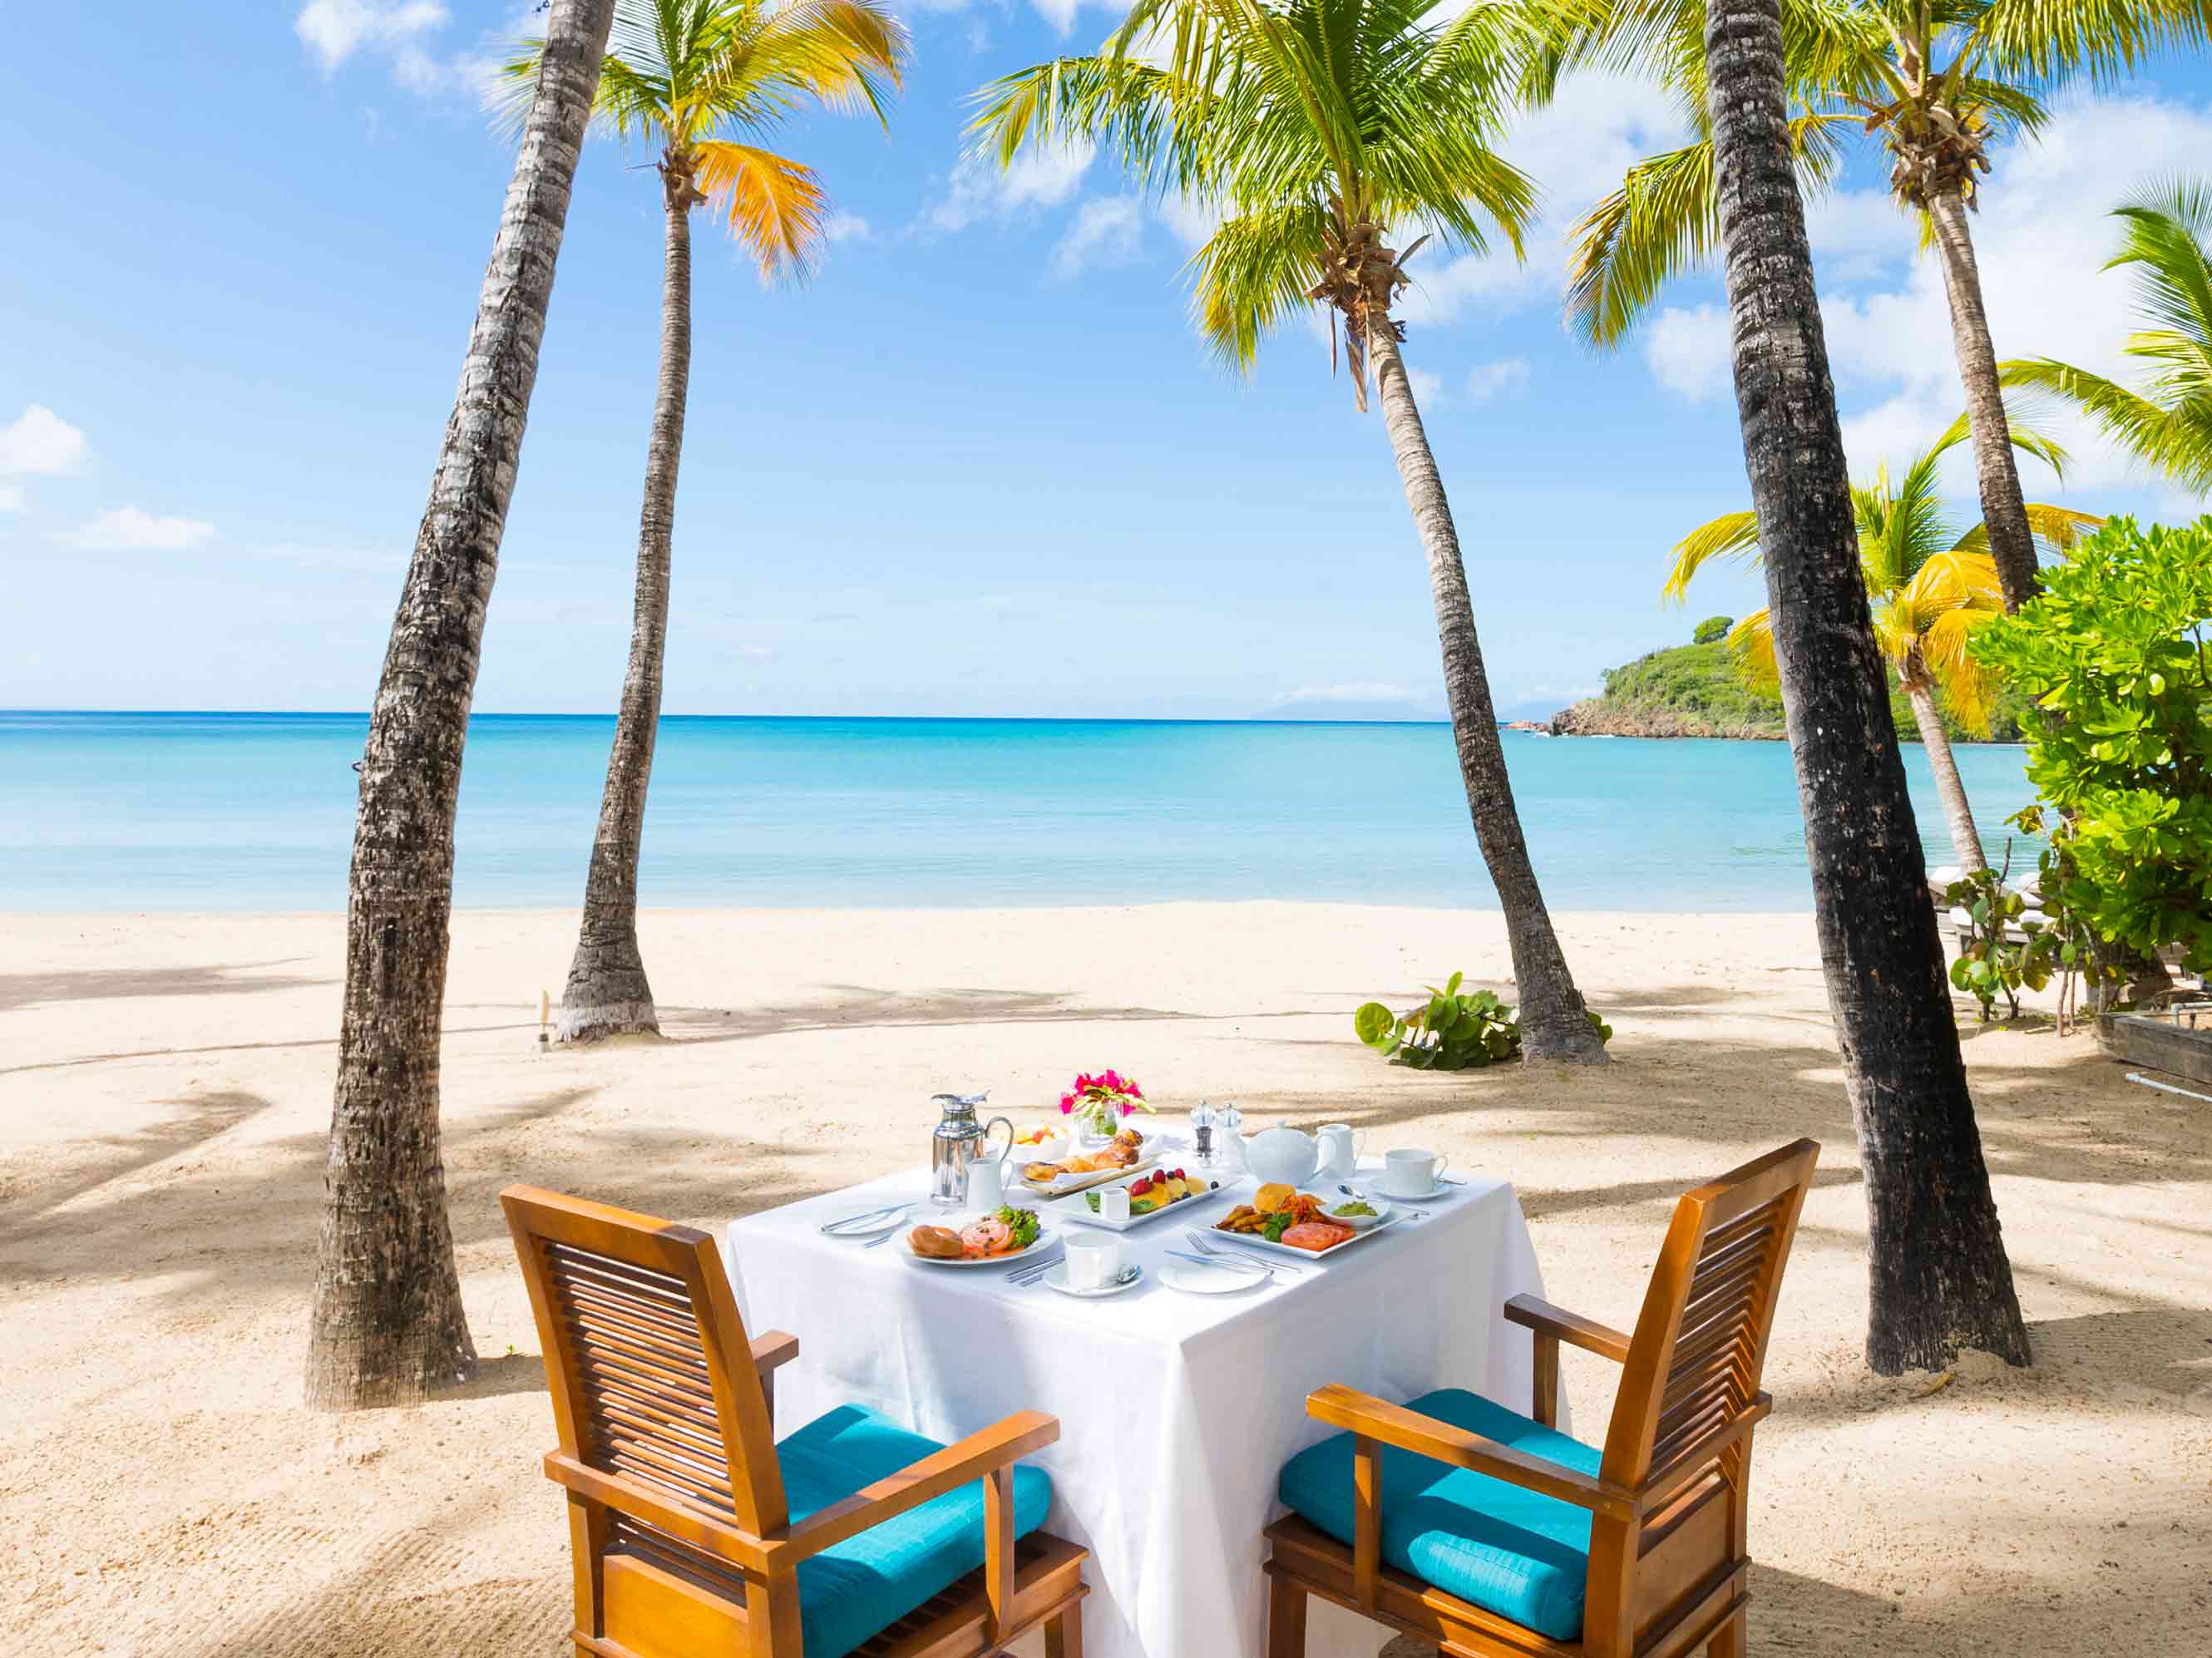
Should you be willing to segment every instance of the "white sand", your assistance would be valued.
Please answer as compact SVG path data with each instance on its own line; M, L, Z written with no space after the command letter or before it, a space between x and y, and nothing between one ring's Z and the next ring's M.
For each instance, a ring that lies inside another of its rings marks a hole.
M1984 1133L2039 1361L2028 1373L1972 1363L1938 1393L1863 1370L1863 1198L1808 919L1576 914L1562 924L1581 981L1619 1030L1610 1070L1423 1075L1383 1066L1351 1037L1350 1010L1458 969L1500 987L1507 961L1493 914L1251 902L1081 911L668 913L647 918L647 950L670 1040L539 1054L536 998L562 977L574 922L562 914L471 913L456 930L445 1072L447 1169L481 1381L418 1408L329 1418L301 1409L300 1385L341 975L342 924L333 916L0 917L0 1487L14 1557L0 1622L13 1652L206 1654L560 1653L568 1594L561 1499L537 1470L552 1432L527 1309L494 1197L520 1178L705 1224L919 1161L932 1091L989 1085L995 1106L1042 1105L1076 1068L1121 1067L1166 1105L1235 1096L1256 1120L1347 1118L1512 1179L1522 1191L1553 1297L1610 1322L1631 1323L1674 1194L1745 1156L1806 1132L1828 1147L1785 1291L1755 1472L1753 1641L1771 1650L2013 1655L2212 1652L2212 1108L2131 1087L2087 1038L1967 1028ZM1605 1365L1569 1358L1578 1424L1594 1436L1610 1400Z

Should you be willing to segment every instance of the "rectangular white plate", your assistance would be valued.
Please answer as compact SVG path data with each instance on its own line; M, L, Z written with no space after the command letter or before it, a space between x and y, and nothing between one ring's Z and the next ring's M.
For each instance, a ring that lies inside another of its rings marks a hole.
M1209 1235L1233 1245L1244 1245L1306 1260L1327 1260L1370 1238L1393 1230L1399 1222L1401 1212L1386 1205L1380 1206L1382 1218L1372 1227L1354 1232L1352 1236L1327 1250L1317 1252L1267 1240L1261 1234L1232 1234L1209 1228Z
M1056 1218L1116 1231L1127 1231L1168 1216L1193 1214L1200 1206L1228 1193L1249 1176L1233 1174L1212 1191L1188 1194L1182 1199L1122 1221L1111 1220L1090 1210L1087 1191L1047 1201L1043 1208ZM1133 1183L1139 1175L1132 1172L1121 1179Z
M1050 1186L1041 1186L1027 1180L1025 1173L1017 1177L1013 1188L1033 1199L1048 1199L1060 1197L1127 1177L1133 1177L1151 1169L1161 1160L1158 1152L1142 1157L1138 1163L1125 1169L1116 1169L1062 1175Z

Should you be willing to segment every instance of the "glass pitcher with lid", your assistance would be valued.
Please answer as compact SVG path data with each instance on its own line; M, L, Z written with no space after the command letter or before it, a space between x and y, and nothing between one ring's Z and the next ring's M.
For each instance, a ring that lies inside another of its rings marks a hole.
M941 1094L932 1096L932 1103L940 1108L941 1116L932 1134L931 1202L939 1207L956 1211L969 1206L969 1166L984 1153L992 1130L1003 1124L1006 1129L1005 1157L1012 1157L1015 1131L1009 1118L1000 1116L979 1124L975 1108L988 1101L988 1091L972 1096Z

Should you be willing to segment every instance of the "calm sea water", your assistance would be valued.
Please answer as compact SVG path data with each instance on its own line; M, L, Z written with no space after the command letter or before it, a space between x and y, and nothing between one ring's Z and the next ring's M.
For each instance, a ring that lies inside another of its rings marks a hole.
M664 720L646 836L641 898L649 906L981 906L1262 897L1480 907L1495 905L1467 817L1447 727L1439 725L673 718ZM0 910L219 910L342 908L365 715L0 713ZM1520 809L1547 898L1555 909L1795 909L1811 905L1790 754L1781 743L1543 738L1504 733ZM482 715L472 723L459 815L457 898L465 906L568 906L578 902L613 724L611 718ZM1999 820L2030 800L2019 748L1966 745L1958 758L1993 859L2004 841ZM1930 863L1951 861L1924 760L1915 744L1905 750Z

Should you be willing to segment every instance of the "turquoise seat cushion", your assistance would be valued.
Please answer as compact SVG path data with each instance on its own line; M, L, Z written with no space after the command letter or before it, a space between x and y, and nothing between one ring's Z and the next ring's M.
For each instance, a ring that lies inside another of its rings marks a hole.
M984 1564L984 1484L980 1479L860 1533L799 1565L797 1572L805 1658L841 1658ZM848 1406L831 1411L779 1442L777 1449L791 1521L795 1522L945 1447L861 1407ZM1043 1521L1052 1496L1049 1478L1040 1470L1017 1465L1012 1482L1016 1535L1034 1532Z
M1583 1509L1489 1477L1385 1445L1382 1449L1381 1557L1383 1564L1528 1629L1559 1641L1578 1640L1583 1628L1591 1517ZM1598 1473L1600 1451L1471 1393L1447 1388L1416 1398L1406 1407L1584 1474ZM1310 1447L1285 1465L1279 1486L1281 1502L1310 1524L1348 1546L1354 1541L1353 1436L1345 1432Z

